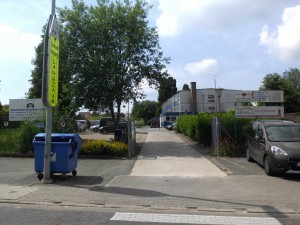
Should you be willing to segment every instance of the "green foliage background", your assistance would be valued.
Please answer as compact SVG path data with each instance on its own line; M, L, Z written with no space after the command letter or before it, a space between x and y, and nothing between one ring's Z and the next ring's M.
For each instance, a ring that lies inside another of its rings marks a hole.
M221 147L219 155L236 156L244 154L247 132L251 129L250 125L251 119L243 118L235 118L235 115L233 111L228 112L219 114L221 123L221 132L222 134ZM176 127L176 131L184 134L192 139L197 141L202 144L211 145L211 134L212 136L211 122L213 118L219 115L215 113L200 113L197 115L186 115L180 116L177 120Z

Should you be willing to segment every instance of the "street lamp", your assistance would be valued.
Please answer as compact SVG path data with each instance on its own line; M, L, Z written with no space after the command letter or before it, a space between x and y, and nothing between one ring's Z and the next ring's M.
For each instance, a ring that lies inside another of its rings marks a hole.
M215 91L215 95L217 95L218 99L218 112L217 110L218 114L216 124L216 138L217 156L218 156L220 141L221 132L220 125L220 98L222 94L223 89L221 88L216 88Z
M203 92L202 95L203 110L201 111L205 112L204 107L204 100L205 96Z
M223 89L222 88L218 88L216 89L215 90L215 94L217 95L218 99L218 113L220 113L220 98L222 94Z

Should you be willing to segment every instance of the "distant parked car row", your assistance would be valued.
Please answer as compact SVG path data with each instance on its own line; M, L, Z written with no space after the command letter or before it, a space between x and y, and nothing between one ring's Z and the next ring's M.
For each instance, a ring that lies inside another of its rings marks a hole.
M112 124L109 126L103 126L99 128L99 132L105 134L110 133L114 133L115 129L127 130L127 122L119 122L117 126L116 126L113 124Z
M112 118L101 118L99 122L99 124L91 126L89 129L90 130L95 132L99 132L105 134L110 133L114 133L115 129L118 129L127 130L127 122L125 119L121 119L119 123L115 127L115 124Z

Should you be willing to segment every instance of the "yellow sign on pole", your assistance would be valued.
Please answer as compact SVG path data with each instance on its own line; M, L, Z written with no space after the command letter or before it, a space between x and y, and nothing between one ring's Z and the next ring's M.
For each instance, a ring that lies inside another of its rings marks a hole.
M48 99L49 105L53 107L57 105L58 101L58 82L59 54L59 39L56 31L54 28L51 33L51 30L50 33L50 43L49 47L50 51L49 64L49 70L48 89ZM53 18L56 20L56 17ZM55 20L55 24L56 26L56 22ZM53 30L55 30L55 32L53 32Z

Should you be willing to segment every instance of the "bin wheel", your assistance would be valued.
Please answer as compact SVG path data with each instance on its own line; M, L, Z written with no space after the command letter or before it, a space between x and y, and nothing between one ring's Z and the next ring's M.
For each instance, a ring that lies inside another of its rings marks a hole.
M61 176L61 180L65 180L67 177L67 175L66 174L62 174Z
M75 170L73 170L72 173L73 176L76 176L77 175L77 171Z
M41 181L43 178L43 173L38 173L37 178Z

